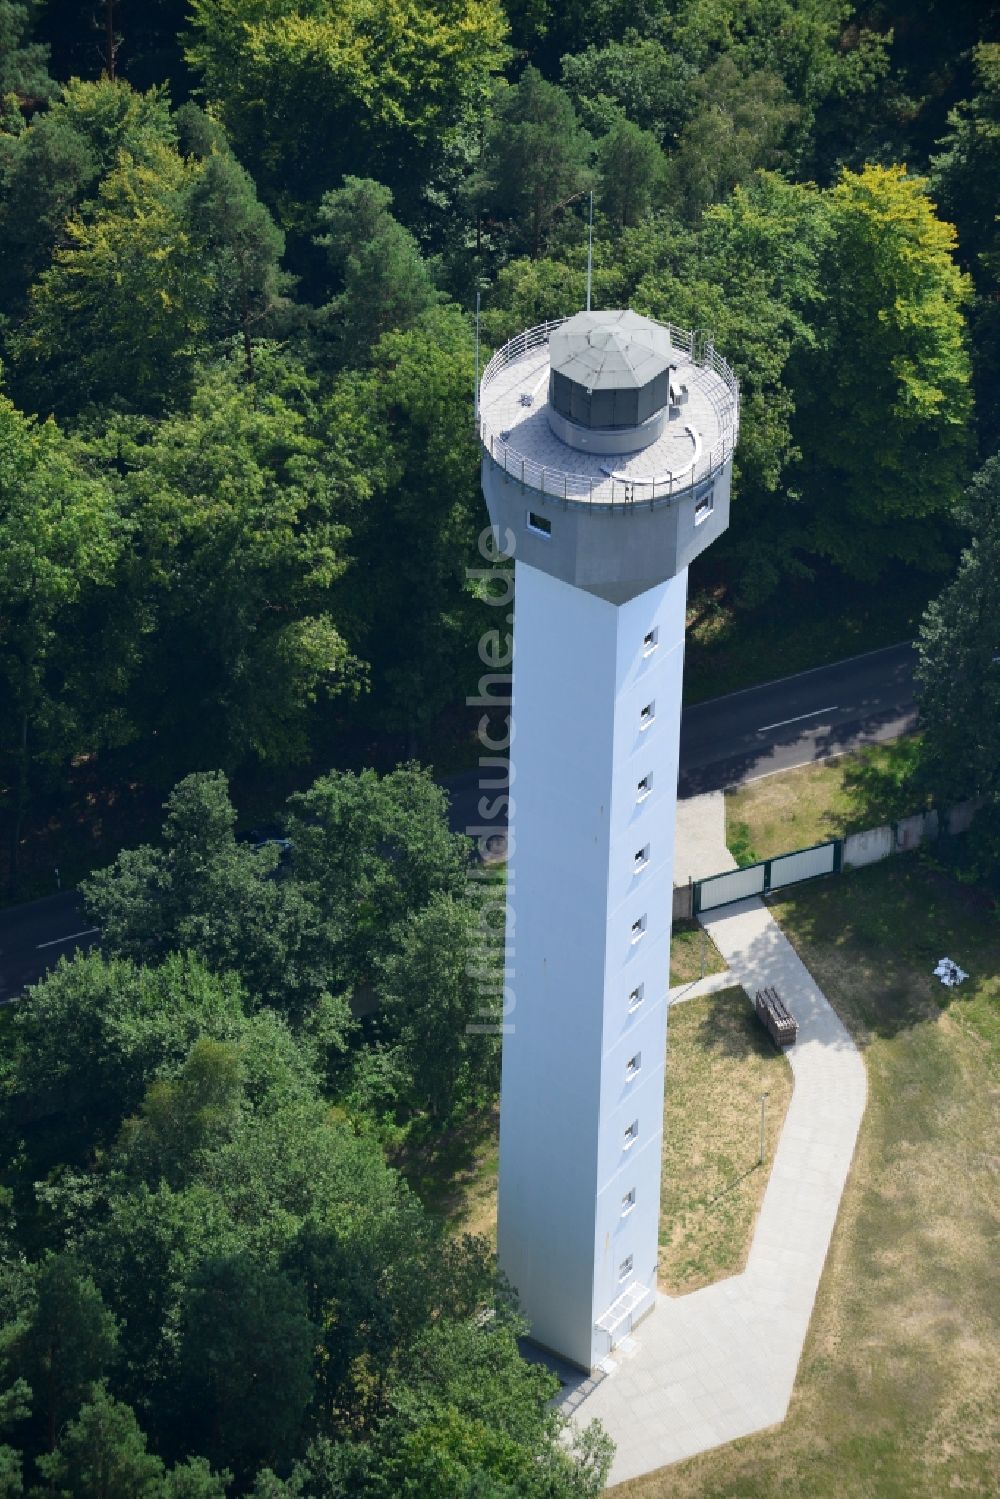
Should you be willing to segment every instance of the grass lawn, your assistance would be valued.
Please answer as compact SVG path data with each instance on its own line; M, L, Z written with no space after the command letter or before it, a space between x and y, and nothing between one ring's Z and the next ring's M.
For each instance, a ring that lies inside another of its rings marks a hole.
M922 798L909 787L908 780L915 766L919 745L918 736L909 736L890 743L875 745L836 758L763 777L726 794L727 842L739 863L749 863L891 821L922 808Z
M733 988L701 1000L684 1001L670 1012L661 1224L661 1286L673 1293L682 1293L739 1271L744 1264L777 1139L791 1093L791 1069L755 1020L743 990ZM392 1158L428 1209L440 1216L454 1233L477 1232L496 1242L497 1140L498 1116L494 1111L435 1141L417 1144L411 1139ZM767 1089L767 1156L764 1170L759 1169L759 1096Z
M691 982L708 975L724 971L726 965L720 953L704 928L693 922L675 923L672 933L670 952L670 987Z
M938 1499L945 1495L995 1495L1000 1467L997 1413L1000 1382L1000 1260L998 1256L997 1115L1000 1021L1000 924L986 902L929 869L917 856L906 856L841 877L804 885L772 909L861 1047L868 1071L869 1100L787 1417L783 1425L617 1488L621 1499ZM945 990L931 975L942 955L954 957L972 976L959 990Z
M389 1160L406 1179L428 1210L441 1218L456 1235L467 1233L483 1235L496 1245L499 1108L473 1117L462 1126L432 1141L416 1143L411 1139Z
M737 987L672 1006L669 1020L660 1229L660 1288L671 1294L683 1294L743 1269L780 1130L792 1093L792 1069L756 1019L744 991ZM759 1104L761 1092L767 1091L765 1165L759 1166Z

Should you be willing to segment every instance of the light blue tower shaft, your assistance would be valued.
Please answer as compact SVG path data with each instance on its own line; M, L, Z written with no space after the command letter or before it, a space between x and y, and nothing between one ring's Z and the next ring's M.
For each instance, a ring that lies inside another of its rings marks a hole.
M652 1304L656 1282L673 854L686 572L618 606L519 563L516 574L511 900L509 904L507 993L514 1001L504 1042L500 1150L499 1253L502 1268L517 1290L537 1341L589 1370Z

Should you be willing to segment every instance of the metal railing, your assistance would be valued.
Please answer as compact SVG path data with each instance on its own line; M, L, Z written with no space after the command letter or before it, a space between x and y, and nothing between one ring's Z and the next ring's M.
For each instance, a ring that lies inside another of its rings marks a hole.
M495 352L483 371L479 394L479 438L484 449L496 465L523 486L574 505L598 505L624 508L665 504L711 479L730 460L739 436L739 384L729 364L715 352L713 340L701 330L687 331L667 322L673 346L686 355L694 366L708 369L723 381L722 392L711 380L699 387L713 406L720 428L716 442L692 462L675 473L655 476L587 475L546 467L521 454L493 424L483 410L483 394L501 373L533 350L548 344L552 331L567 320L561 317L523 331Z

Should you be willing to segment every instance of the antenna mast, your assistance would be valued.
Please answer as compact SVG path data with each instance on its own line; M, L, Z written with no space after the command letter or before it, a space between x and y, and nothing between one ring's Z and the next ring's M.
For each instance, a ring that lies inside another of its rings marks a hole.
M588 240L587 280L586 289L586 310L591 311L592 277L592 254L593 232L593 189L590 194Z

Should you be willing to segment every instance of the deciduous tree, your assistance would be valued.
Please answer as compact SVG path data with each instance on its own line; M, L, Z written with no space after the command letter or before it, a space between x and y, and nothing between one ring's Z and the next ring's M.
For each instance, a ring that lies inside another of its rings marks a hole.
M498 1036L485 1022L496 1023L503 977L491 956L497 949L479 902L438 894L410 918L403 932L399 951L389 961L381 988L380 1029L398 1052L405 1090L400 1102L443 1121L455 1111L492 1094L499 1081Z
M263 7L258 0L235 0L222 7L213 0L192 0L188 59L200 73L209 99L216 102L235 145L286 228L307 226L323 191L338 185L346 171L373 177L412 199L454 132L468 126L478 113L489 79L505 61L506 20L498 0L467 0L429 5L418 0L278 0Z
M352 989L375 980L388 954L398 945L406 921L439 894L459 895L464 885L468 840L449 832L444 794L431 780L427 772L408 766L381 778L375 772L333 773L319 779L309 791L290 798L289 830L295 846L295 875L311 888L339 951L343 981Z
M788 164L784 146L800 111L779 76L764 69L743 77L730 56L724 56L692 86L697 105L679 135L676 151L667 163L668 194L678 210L692 223L709 204L724 202L737 185L748 180L754 169L779 167Z
M963 516L971 532L971 543L962 556L956 576L926 611L917 643L920 712L928 769L942 802L975 794L1000 805L1000 458L992 458L975 477L964 502Z
M279 854L273 845L257 850L235 839L235 814L224 775L204 772L181 781L168 799L162 847L125 851L112 866L92 877L83 888L91 919L101 926L106 950L137 961L162 963L177 952L192 951L228 984L238 974L253 1004L266 1003L301 1019L330 991L339 992L340 977L337 953L346 908L337 906L337 918L320 916L311 887L294 878L276 878ZM347 1029L347 1013L341 1008L340 1023Z
M144 662L143 678L130 702L149 757L147 769L164 787L189 770L211 765L233 770L252 758L282 766L302 759L309 749L312 706L353 684L355 663L333 615L334 587L344 570L343 495L365 494L342 455L339 437L321 437L307 390L295 384L302 373L265 349L254 352L256 383L248 389L239 363L231 360L202 373L189 408L155 423L120 423L94 446L118 480L123 502L143 543L120 577L133 602Z
M239 1257L207 1262L195 1276L181 1307L180 1379L186 1398L189 1428L196 1445L214 1461L229 1465L244 1482L264 1463L285 1465L300 1447L304 1416L312 1391L312 1360L316 1331L307 1317L304 1291L279 1272L269 1271Z
M194 359L205 343L213 288L212 269L191 229L187 209L192 179L204 168L184 161L171 146L157 146L142 161L124 154L99 188L96 212L72 214L65 226L66 242L32 288L28 318L11 341L19 383L37 408L73 415L95 402L156 411L189 392Z
M29 287L50 264L55 247L64 244L64 224L93 194L98 183L115 169L120 151L137 161L150 162L158 147L169 147L176 141L167 98L162 87L138 94L123 82L84 82L77 78L67 83L49 109L34 115L26 128L14 135L0 133L0 236L5 250L0 259L0 310L16 321L23 316Z
M467 644L487 627L488 606L476 605L465 570L482 566L476 543L482 526L479 462L472 424L474 349L471 325L455 306L431 308L410 331L386 334L373 351L370 370L342 375L325 414L330 430L344 434L351 466L366 477L368 489L346 497L342 514L351 531L353 552L364 562L347 573L340 591L347 634L355 650L370 664L371 692L363 707L380 729L400 736L404 754L413 757L443 708L476 685L479 663Z
M825 248L821 271L822 300L815 321L815 348L802 358L795 378L799 408L794 432L802 451L802 489L809 508L810 541L816 551L859 578L874 580L888 558L931 568L944 562L943 533L960 498L970 452L971 391L963 312L971 287L954 262L955 229L937 217L923 179L909 176L903 167L868 167L858 174L846 172L829 196L832 232Z
M75 452L53 422L39 423L24 416L0 393L0 676L6 708L0 718L0 755L6 764L10 889L17 890L21 831L32 800L32 776L40 765L57 763L85 746L87 728L97 736L101 707L88 702L86 688L70 669L73 623L92 594L108 585L125 535L107 482L81 466Z

